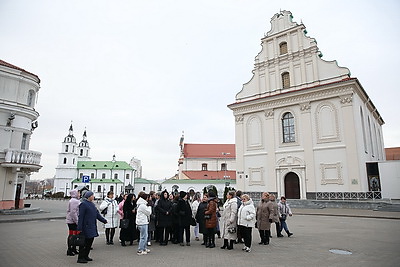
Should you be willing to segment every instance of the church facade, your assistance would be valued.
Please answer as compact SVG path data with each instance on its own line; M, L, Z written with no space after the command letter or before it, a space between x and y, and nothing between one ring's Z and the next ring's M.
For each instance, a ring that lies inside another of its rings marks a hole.
M136 174L136 170L126 162L116 160L114 155L112 160L108 161L92 161L90 155L90 147L87 138L86 129L81 140L78 144L73 133L73 128L71 123L68 135L63 139L61 151L59 154L54 182L53 193L63 192L65 196L69 195L70 190L79 187L86 187L94 192L96 199L103 199L106 195L108 191L113 191L116 196L121 193L134 191Z
M244 85L236 97L235 103L228 106L233 112L235 120L236 166L237 188L247 192L256 192L269 191L295 199L329 199L380 198L380 179L378 162L385 160L382 127L384 121L358 79L351 77L349 69L337 65L336 61L324 61L315 39L308 37L305 25L294 22L291 12L282 11L271 18L271 29L261 40L262 51L256 56L252 79Z

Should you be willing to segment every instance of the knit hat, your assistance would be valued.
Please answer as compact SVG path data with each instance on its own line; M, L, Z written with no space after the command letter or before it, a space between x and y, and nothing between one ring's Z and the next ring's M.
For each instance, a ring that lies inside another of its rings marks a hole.
M94 194L93 192L89 190L90 191L88 191L84 194L84 198L88 199L90 197Z
M180 194L180 198L183 198L188 194L184 191L180 191L179 196Z

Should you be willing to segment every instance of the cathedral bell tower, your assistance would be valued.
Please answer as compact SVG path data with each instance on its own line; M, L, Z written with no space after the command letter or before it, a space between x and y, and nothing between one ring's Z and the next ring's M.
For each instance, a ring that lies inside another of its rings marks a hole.
M73 127L71 123L69 130L69 133L64 139L62 143L62 149L60 153L59 152L58 164L56 168L56 173L54 183L54 188L53 193L64 192L64 196L68 196L71 189L71 181L77 178L77 170L78 150L78 146L76 142L76 139L73 134Z
M83 134L83 138L81 142L79 143L78 148L78 157L79 161L86 161L91 160L90 156L90 148L89 144L87 140L87 138L86 129Z

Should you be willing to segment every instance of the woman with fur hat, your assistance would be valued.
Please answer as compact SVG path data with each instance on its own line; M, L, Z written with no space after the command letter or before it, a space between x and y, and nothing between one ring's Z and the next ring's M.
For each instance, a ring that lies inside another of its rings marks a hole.
M93 260L89 256L90 249L93 243L95 237L99 236L97 231L97 227L96 220L98 220L106 224L107 220L101 216L94 203L93 204L94 196L93 191L87 191L83 197L79 206L79 214L78 225L77 230L81 232L85 237L85 242L84 246L79 246L79 253L77 263L86 263Z

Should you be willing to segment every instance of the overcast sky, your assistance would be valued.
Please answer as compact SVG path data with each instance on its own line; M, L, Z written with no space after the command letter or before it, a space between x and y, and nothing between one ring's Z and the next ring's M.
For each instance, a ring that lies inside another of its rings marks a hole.
M171 177L176 173L179 154L179 139L184 130L186 143L234 143L234 118L227 106L235 101L235 96L252 76L255 57L261 49L260 40L270 29L270 19L281 10L291 10L295 22L305 24L309 36L316 39L324 60L337 60L340 66L349 68L353 77L358 78L385 121L383 128L385 147L400 146L399 100L400 96L398 83L400 55L400 1L302 1L202 0L106 1L0 0L0 59L40 76L41 84L36 109L40 114L39 125L32 136L29 149L42 152L42 169L33 175L33 179L52 178L55 173L62 142L73 120L74 135L79 143L86 128L93 160L111 160L114 152L118 160L129 162L133 156L142 161L143 177L156 180Z

